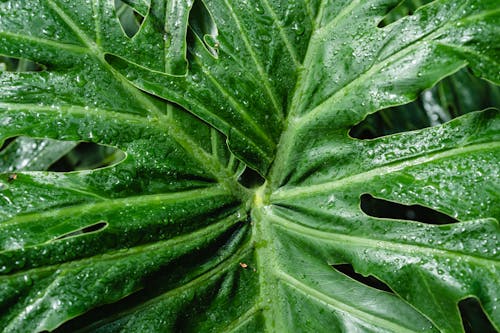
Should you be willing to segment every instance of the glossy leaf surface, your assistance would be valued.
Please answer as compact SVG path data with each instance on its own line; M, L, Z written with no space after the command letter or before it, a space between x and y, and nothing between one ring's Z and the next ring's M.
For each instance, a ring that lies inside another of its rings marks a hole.
M498 3L492 0L435 1L381 28L379 24L398 1L388 0L350 1L237 1L229 0L177 1L173 0L127 1L128 19L141 27L127 36L114 1L43 0L38 2L5 1L0 4L0 55L29 59L44 67L40 72L0 72L0 141L20 137L92 142L122 150L124 159L107 167L73 172L45 172L49 163L14 173L24 153L8 145L2 151L5 160L0 177L0 319L3 332L77 331L108 332L315 332L463 332L458 303L468 297L476 297L493 326L500 329L499 288L499 206L500 118L496 108L470 113L439 126L367 140L351 138L348 131L368 115L384 108L410 102L418 93L466 66L480 77L499 84ZM454 217L459 222L442 225L369 216L360 208L360 199L365 194L406 205L421 205ZM357 273L378 279L394 292L382 291L357 281L335 268L342 264L350 264ZM260 187L245 187L252 168L266 180Z

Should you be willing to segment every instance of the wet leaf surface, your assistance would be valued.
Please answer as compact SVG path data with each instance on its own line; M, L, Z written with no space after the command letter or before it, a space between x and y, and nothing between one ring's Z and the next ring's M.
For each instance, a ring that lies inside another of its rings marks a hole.
M39 63L41 71L0 71L0 142L3 147L0 180L0 323L2 332L79 331L106 332L354 332L460 332L474 321L462 319L458 305L463 299L475 298L493 328L500 329L499 291L500 255L499 201L500 119L497 109L472 112L437 126L363 140L348 135L351 128L379 110L408 103L437 82L467 66L476 76L499 84L498 3L492 0L436 0L399 18L395 0L345 1L246 1L224 0L190 1L89 1L49 0L37 2L7 1L0 3L0 55ZM123 153L111 163L72 171L45 171L77 142L94 143ZM380 216L361 208L361 198L366 197L407 207L422 207L446 216L451 222L422 223L409 216ZM47 157L25 169L18 165L39 150ZM33 143L51 142L47 149L25 148ZM476 104L473 98L461 99L464 109Z

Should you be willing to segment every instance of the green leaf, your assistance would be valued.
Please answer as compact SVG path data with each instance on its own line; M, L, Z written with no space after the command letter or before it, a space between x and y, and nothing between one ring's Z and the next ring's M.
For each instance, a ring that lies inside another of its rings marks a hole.
M77 145L75 142L59 141L48 139L38 140L25 137L18 137L13 141L4 149L0 153L0 171L5 172L37 170L46 170L54 163L61 158Z
M493 1L481 1L472 6L467 2L445 1L424 7L414 15L381 29L375 27L393 1L366 1L362 3L355 1L313 9L305 4L282 5L274 7L267 3L259 4L222 1L209 1L207 6L218 29L218 53L216 59L195 33L190 52L190 67L185 76L175 76L145 69L146 63L135 66L111 57L112 62L132 81L147 91L174 101L215 126L228 136L230 148L248 164L264 174L273 158L274 149L288 115L287 128L280 141L291 145L301 132L315 133L316 127L333 122L338 126L347 127L361 120L366 114L391 105L407 102L414 98L417 92L469 63L475 71L498 83L500 79L497 71L487 72L488 68L497 68L493 49L480 46L496 40L494 18L499 16ZM240 32L240 38L233 38L234 31ZM286 157L290 151L281 148ZM262 146L272 150L264 152ZM233 83L236 75L239 84Z
M317 148L325 153L320 157L311 152L305 162L298 165L293 173L302 176L296 186L293 179L271 196L271 202L278 206L268 210L268 218L279 224L283 230L291 229L302 237L309 234L310 242L322 243L326 253L335 253L332 262L350 262L359 273L380 277L397 293L423 312L439 327L445 331L460 331L461 327L456 303L467 296L493 292L481 299L484 309L495 320L499 262L497 250L499 230L498 221L482 217L499 217L498 200L498 163L499 119L497 110L467 115L445 125L413 133L406 133L353 144L352 139L338 137L334 145L329 143ZM364 193L406 204L420 204L446 213L466 222L441 226L428 226L414 222L374 219L363 214L359 208L359 197ZM480 285L481 292L474 289Z
M144 18L133 38L126 35L126 21L121 22L113 1L47 0L38 2L5 1L0 4L0 55L34 61L44 68L39 72L0 72L0 144L13 137L92 142L121 150L125 156L119 163L96 169L57 173L45 171L49 162L11 176L23 154L6 158L0 177L0 324L2 332L79 331L106 332L238 332L463 332L457 302L469 297L476 297L494 328L499 329L500 240L499 207L500 118L497 109L472 112L439 126L366 140L349 137L349 129L377 110L410 102L424 89L467 66L478 76L499 84L498 7L494 0L437 0L383 27L378 26L398 0L343 1L243 1L223 0L189 1L124 1ZM419 204L454 217L459 222L442 225L370 216L362 210L360 203L363 194L407 205ZM358 281L335 268L348 263L359 274L376 277L394 292L382 291ZM9 145L0 154L10 157L14 147ZM476 103L458 102L467 112ZM26 147L19 138L14 143Z

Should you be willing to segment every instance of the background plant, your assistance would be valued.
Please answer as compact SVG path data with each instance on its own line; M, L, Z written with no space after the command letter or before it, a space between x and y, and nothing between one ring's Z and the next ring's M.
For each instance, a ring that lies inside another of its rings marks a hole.
M6 140L0 153L1 183L0 321L5 332L53 330L128 331L443 331L456 332L463 329L457 305L462 299L465 328L484 332L498 326L498 113L494 110L468 114L443 125L438 125L467 112L498 105L498 87L472 77L471 71L498 84L498 10L494 1L436 1L422 8L423 2L413 1L393 9L397 1L337 2L331 3L198 1L193 4L173 1L128 1L130 7L119 1L44 1L39 3L7 1L0 5L0 53L5 54L1 83L0 138ZM373 112L410 101L423 89L458 70L411 104ZM434 128L381 137L430 125Z

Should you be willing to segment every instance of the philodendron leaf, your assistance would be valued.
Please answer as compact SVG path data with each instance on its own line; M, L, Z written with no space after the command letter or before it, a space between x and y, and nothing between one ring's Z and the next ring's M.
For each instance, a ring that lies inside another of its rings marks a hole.
M35 171L0 173L0 329L4 332L76 331L123 332L458 332L463 331L457 304L463 299L475 296L494 327L500 329L499 186L500 118L496 109L470 113L440 126L368 140L350 138L349 129L369 114L386 107L406 103L444 77L468 65L477 75L499 84L498 22L500 14L496 0L435 1L380 29L379 23L398 0L341 1L244 1L228 0L180 1L169 0L125 1L144 18L133 38L126 36L115 11L114 0L9 1L0 3L0 55L33 60L45 69L40 72L0 72L0 141L19 136L98 143L122 150L124 160L106 168L62 173ZM370 216L360 208L360 198L364 195L408 205L419 204L454 217L459 222L442 225ZM394 292L378 290L348 277L335 267L349 263L358 274L374 276ZM266 181L257 188L245 188L249 167L257 171Z

